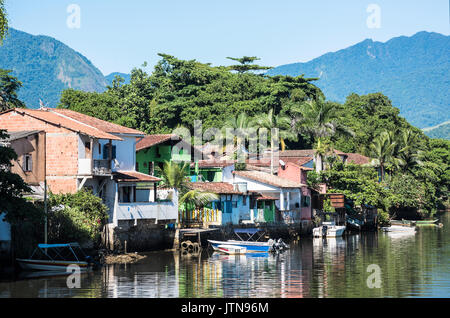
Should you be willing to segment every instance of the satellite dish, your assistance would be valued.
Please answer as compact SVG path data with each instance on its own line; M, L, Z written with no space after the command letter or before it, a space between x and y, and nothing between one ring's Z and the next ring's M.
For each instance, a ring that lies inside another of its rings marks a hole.
M284 161L280 159L279 161L280 165L285 166L285 162Z

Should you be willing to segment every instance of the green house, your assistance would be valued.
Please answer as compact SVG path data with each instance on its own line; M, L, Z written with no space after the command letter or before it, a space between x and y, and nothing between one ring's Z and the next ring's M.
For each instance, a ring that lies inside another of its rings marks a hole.
M148 135L136 143L136 171L158 177L159 175L157 167L162 168L165 161L172 162L172 161L181 162L190 162L194 159L193 151L193 147L188 143L182 140L177 136L173 134L159 134L155 135ZM189 153L189 148L191 149L191 153ZM178 149L174 147L178 145Z

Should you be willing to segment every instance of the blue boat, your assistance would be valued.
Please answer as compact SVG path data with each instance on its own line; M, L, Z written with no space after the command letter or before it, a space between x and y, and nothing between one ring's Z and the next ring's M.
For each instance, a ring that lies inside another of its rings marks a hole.
M273 247L276 242L274 240L270 240L266 242L260 242L259 240L265 233L260 234L261 230L253 228L249 228L247 229L235 229L234 232L241 240L231 240L223 241L207 240L211 245L215 251L224 252L223 248L220 248L220 246L234 246L242 248L245 248L246 253L267 253L272 250ZM239 234L247 234L247 241Z

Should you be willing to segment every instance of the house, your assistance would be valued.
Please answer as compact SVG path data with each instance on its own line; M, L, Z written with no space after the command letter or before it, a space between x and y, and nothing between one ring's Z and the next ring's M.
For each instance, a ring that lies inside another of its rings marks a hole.
M239 224L244 220L250 220L250 195L247 193L227 182L192 182L190 185L191 188L218 194L219 200L211 202L208 208L221 211L221 225L232 224Z
M44 183L46 171L45 158L45 139L46 135L44 131L36 130L23 130L25 131L9 132L9 137L8 137L0 141L2 145L10 147L17 153L17 160L13 162L10 168L10 171L18 175L31 187L33 192L39 197L43 198Z
M158 168L162 169L165 162L189 162L193 161L195 148L175 134L157 134L153 135L147 135L143 138L139 139L136 145L136 170L143 173L154 176L159 176Z
M191 163L191 181L196 182L196 181L221 182L225 179L229 179L233 170L235 169L234 161L226 160L211 159L207 160L200 160L196 162Z
M41 183L44 178L50 191L54 193L74 193L83 188L90 189L93 193L101 198L109 210L109 226L113 228L131 224L164 222L173 224L178 218L178 199L174 192L169 196L170 200L160 202L156 184L161 179L136 171L136 141L145 137L145 133L66 109L41 108L36 110L15 108L0 113L0 127L16 138L22 137L11 141L20 153L19 161L12 165L31 183Z
M233 178L224 181L235 184L241 184L245 185L248 191L255 191L269 198L274 198L276 208L280 213L274 217L275 221L281 221L290 223L302 220L311 220L311 215L310 198L308 199L306 190L308 186L297 181L286 179L260 171L233 171ZM252 208L257 208L257 203Z

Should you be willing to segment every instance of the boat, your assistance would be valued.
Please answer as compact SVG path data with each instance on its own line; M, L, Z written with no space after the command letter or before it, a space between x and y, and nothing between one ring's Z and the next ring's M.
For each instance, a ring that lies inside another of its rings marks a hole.
M279 251L288 248L286 244L280 240L276 241L272 239L265 241L258 241L263 237L265 233L259 229L253 228L247 228L243 229L234 229L234 232L240 240L230 240L224 241L208 240L214 250L221 252L219 246L224 245L229 247L231 246L235 248L242 248L241 252L245 247L245 253L266 253L274 251ZM246 240L244 236L244 235L247 235Z
M16 258L16 259L20 267L24 270L64 271L67 271L68 266L75 265L79 267L80 271L87 271L90 267L91 263L89 257L85 255L78 243L67 243L63 244L38 244L37 248L33 252L29 259Z
M207 240L211 245L215 251L221 252L220 246L226 246L230 247L231 246L235 248L245 248L245 253L267 253L272 249L273 245L273 241L264 242L242 241L233 240L223 241Z
M436 226L439 220L437 219L433 220L420 220L416 221L416 226Z
M313 229L313 236L316 237L338 237L342 236L346 228L346 226L338 226L333 222L323 222L322 225Z

